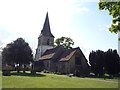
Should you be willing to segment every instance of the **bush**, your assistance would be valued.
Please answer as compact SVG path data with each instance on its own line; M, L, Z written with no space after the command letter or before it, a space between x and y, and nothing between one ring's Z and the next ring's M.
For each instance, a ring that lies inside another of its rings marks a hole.
M10 76L11 74L10 75L10 70L3 70L2 73L3 76Z

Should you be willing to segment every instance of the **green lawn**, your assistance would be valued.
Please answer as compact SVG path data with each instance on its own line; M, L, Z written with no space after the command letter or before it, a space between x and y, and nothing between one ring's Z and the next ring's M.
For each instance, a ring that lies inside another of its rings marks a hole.
M14 73L10 76L2 76L2 87L5 88L118 88L118 83L110 82L99 81L86 79L82 78L75 77L59 76L54 75L50 74L42 74L38 73L37 75L32 75L29 73L18 75L15 73Z

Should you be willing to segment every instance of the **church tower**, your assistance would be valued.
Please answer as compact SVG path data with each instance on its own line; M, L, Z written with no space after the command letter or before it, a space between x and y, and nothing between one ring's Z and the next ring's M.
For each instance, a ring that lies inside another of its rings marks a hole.
M38 61L41 56L41 54L42 56L44 52L48 49L49 49L53 48L54 44L54 37L52 33L51 32L50 25L49 21L48 12L47 12L45 20L43 27L43 29L42 29L40 34L38 38L38 46L36 50L35 60L37 61L37 59Z

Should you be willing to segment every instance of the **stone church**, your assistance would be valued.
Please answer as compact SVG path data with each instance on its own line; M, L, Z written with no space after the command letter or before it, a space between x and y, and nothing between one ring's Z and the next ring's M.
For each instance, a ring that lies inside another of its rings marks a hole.
M44 65L44 69L49 71L50 72L59 72L63 74L72 74L70 73L74 74L79 73L81 75L88 75L89 73L89 68L88 70L89 66L87 60L84 55L80 48L79 47L70 49L67 49L62 46L54 47L54 37L52 33L51 32L50 25L49 21L48 12L47 12L44 24L40 34L38 38L38 46L36 50L35 60L40 62L42 61Z
M43 30L42 28L41 33L38 38L38 46L36 50L35 60L38 61L41 56L41 54L42 56L44 52L48 49L50 49L54 47L54 37L52 33L51 33L49 21L48 12L47 12L45 20L43 27Z

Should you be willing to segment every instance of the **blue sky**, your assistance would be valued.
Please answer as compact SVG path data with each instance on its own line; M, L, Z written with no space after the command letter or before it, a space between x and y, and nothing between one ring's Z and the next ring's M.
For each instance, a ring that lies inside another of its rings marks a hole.
M99 11L98 8L97 2L92 3L88 2L90 3L85 3L84 6L88 8L89 8L89 12L85 13L82 13L82 12L75 15L75 17L72 22L72 24L75 29L79 34L81 38L81 39L85 40L82 42L85 42L88 46L90 45L92 49L98 49L107 50L109 48L113 48L113 49L117 48L117 35L112 33L108 31L108 27L110 26L112 18L108 13L107 11Z
M4 47L6 44L11 42L19 37L20 37L24 38L26 42L28 42L34 52L37 47L38 40L37 39L42 29L45 18L46 13L48 10L48 13L50 21L51 31L55 37L55 39L59 37L64 36L72 38L75 43L76 44L72 47L80 47L87 58L88 58L90 51L99 49L105 51L109 49L109 48L116 49L118 48L118 35L113 33L108 32L108 27L110 26L112 19L112 18L108 13L107 11L100 11L98 8L98 2L86 2L79 0L1 0L0 3L0 13L1 11L0 18L0 40L3 44Z

